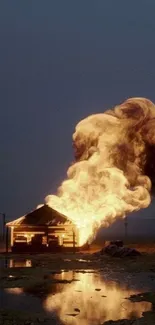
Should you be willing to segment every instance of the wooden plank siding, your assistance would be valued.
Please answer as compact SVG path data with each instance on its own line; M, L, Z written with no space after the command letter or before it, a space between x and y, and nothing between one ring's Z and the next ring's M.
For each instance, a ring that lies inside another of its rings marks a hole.
M73 245L78 246L78 232L76 227L72 225L67 225L62 224L64 225L52 226L29 226L21 225L13 227L13 241L11 242L18 241L18 236L27 236L32 235L33 237L38 235L42 235L42 237L47 237L47 243L53 241L55 236L56 239L57 237L60 244L61 245L65 247L73 247ZM75 235L74 237L73 232L73 230Z
M6 224L11 230L11 245L12 247L16 246L16 248L20 246L20 244L24 246L28 245L30 249L38 245L42 250L42 246L47 247L71 247L78 247L79 239L78 230L74 224L64 215L45 204L37 209L25 215Z

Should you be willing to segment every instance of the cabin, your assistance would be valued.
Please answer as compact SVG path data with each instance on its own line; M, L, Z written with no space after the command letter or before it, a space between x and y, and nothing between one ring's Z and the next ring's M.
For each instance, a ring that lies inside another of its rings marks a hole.
M64 215L56 211L47 205L43 205L43 206L35 210L24 216L5 224L10 231L10 244L12 252L23 251L29 251L33 252L42 251L60 251L63 249L69 250L78 249L79 245L79 236L77 227Z

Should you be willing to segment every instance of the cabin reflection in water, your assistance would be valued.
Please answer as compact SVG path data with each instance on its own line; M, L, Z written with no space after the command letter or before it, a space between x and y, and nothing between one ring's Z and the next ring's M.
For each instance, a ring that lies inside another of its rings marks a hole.
M28 259L22 259L24 260L19 259L21 260L15 259L9 259L7 262L7 267L10 268L16 268L20 267L18 268L25 267L32 267L32 260Z
M71 250L79 248L79 234L78 229L67 217L63 215L46 205L43 206L32 212L11 222L7 223L7 228L10 229L10 242L11 250L15 252L18 251L40 251L42 252L47 251L51 251L55 252L60 251L63 249Z

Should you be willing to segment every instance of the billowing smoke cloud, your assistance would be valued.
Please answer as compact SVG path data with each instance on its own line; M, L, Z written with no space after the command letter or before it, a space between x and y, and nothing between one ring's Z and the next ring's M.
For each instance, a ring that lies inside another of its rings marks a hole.
M76 127L73 137L73 143L75 154L75 163L68 170L67 174L68 178L62 184L58 190L57 196L51 195L46 198L46 203L53 208L67 216L76 223L80 231L80 243L82 244L89 238L95 234L97 229L102 225L107 227L118 218L123 217L130 212L136 211L142 208L146 208L150 204L151 196L155 187L155 105L147 99L143 98L130 98L120 105L116 106L113 110L109 110L104 113L89 116L80 122Z

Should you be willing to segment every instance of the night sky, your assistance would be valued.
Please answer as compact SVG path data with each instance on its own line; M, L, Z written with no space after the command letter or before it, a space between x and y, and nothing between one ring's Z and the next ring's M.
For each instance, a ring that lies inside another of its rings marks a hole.
M155 0L149 0L103 0L47 0L7 1L0 1L0 151L1 155L0 164L0 212L6 212L7 218L12 219L26 213L35 208L37 204L42 203L46 195L54 192L65 176L67 168L73 159L72 142L72 133L77 122L90 114L101 112L123 101L129 97L138 96L147 97L155 102ZM153 209L148 209L146 213L154 214Z

